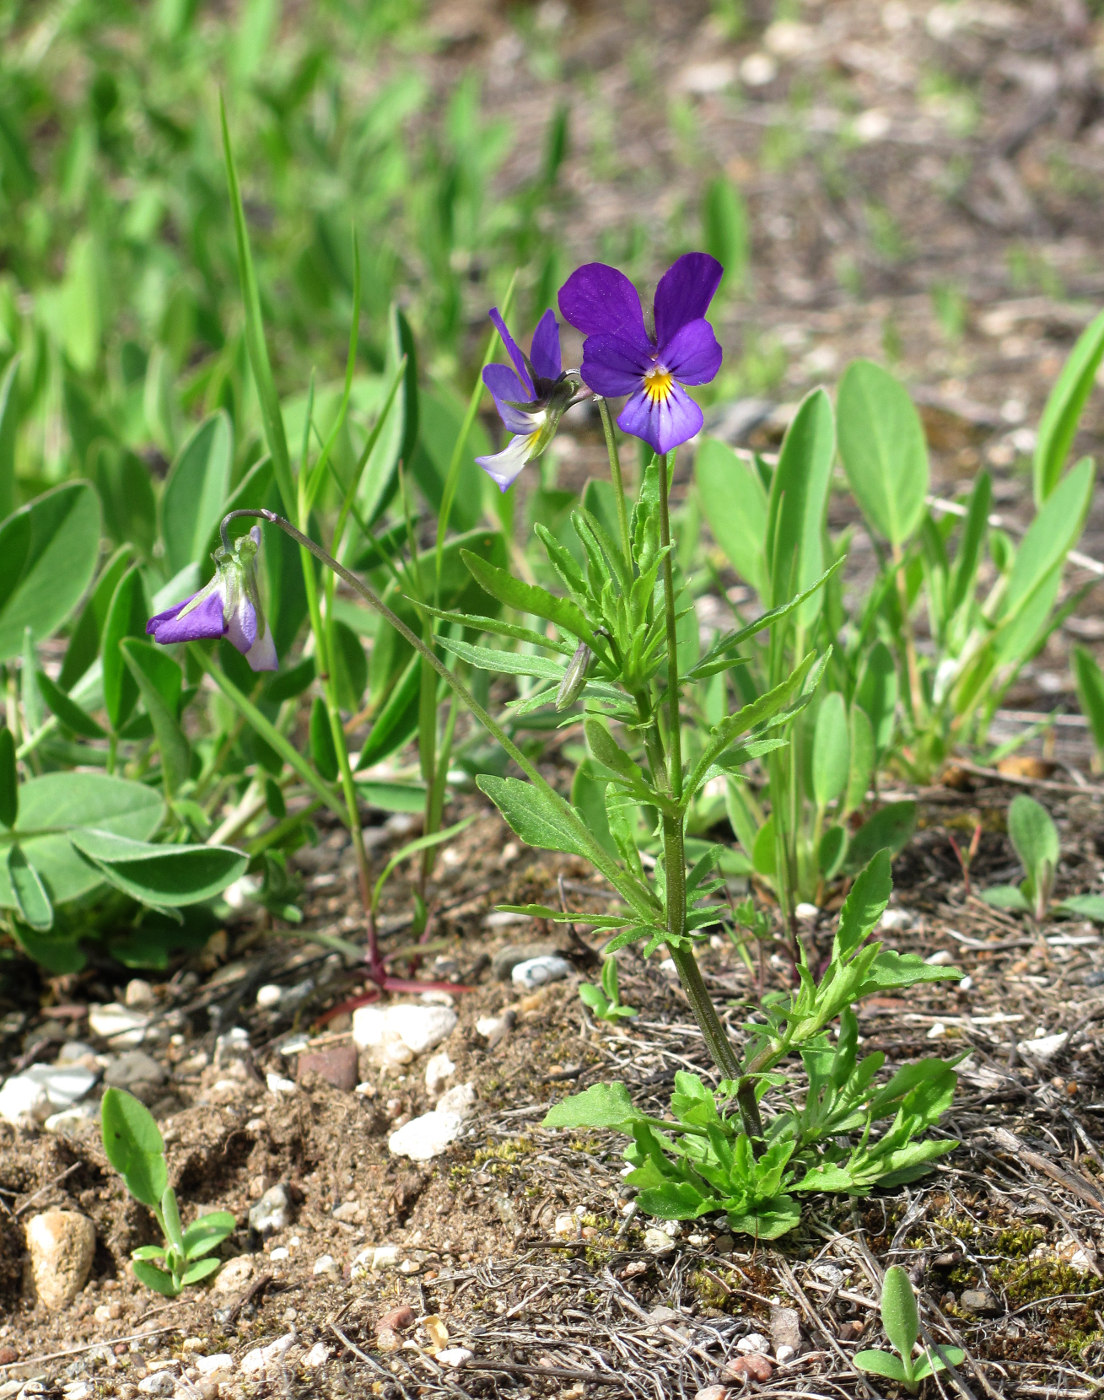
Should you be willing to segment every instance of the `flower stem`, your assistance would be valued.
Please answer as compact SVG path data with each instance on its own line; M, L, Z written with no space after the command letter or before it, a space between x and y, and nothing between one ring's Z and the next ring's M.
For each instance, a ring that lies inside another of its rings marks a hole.
M234 518L257 518L277 526L331 569L351 587L411 645L448 685L463 704L515 762L531 782L556 804L563 819L595 868L603 875L642 920L652 921L658 911L653 897L617 863L591 833L582 820L562 798L500 725L440 659L371 588L283 517L268 509L251 508L231 511L223 520L223 528Z
M612 417L607 400L598 396L596 400L604 432L612 479L614 485L621 543L626 563L631 565L632 557L631 542L624 486L617 443L613 428Z

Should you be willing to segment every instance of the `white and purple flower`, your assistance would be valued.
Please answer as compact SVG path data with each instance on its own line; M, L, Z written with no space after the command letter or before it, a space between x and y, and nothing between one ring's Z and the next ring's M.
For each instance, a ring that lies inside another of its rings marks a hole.
M498 413L507 429L514 435L504 450L494 455L475 458L477 463L489 474L503 492L511 485L526 464L540 456L553 437L562 415L570 405L579 386L577 373L563 371L558 326L554 313L550 308L539 321L528 358L512 338L498 310L494 308L489 313L514 366L494 363L483 368L483 381L493 396Z
M278 663L274 642L261 607L256 577L255 560L261 537L260 527L253 527L248 534L236 540L232 552L220 546L212 556L216 566L216 575L204 588L182 602L150 619L146 631L157 643L168 644L225 636L245 657L255 672L276 670Z
M585 335L581 376L588 388L604 398L630 396L617 420L622 430L647 442L657 453L666 453L693 437L702 427L703 414L683 388L708 383L717 375L723 352L705 315L724 273L720 262L705 253L691 253L679 258L661 278L654 297L653 335L647 330L639 296L628 277L608 265L593 262L577 269L559 291L559 307L565 319Z

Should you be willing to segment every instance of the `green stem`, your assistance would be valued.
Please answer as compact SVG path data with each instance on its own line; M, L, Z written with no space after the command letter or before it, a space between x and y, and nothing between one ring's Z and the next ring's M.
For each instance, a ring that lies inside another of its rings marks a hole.
M673 462L673 454L659 455L660 544L664 549L663 572L667 658L667 675L669 730L668 768L670 793L677 800L681 799L683 786L677 640L676 606L672 563L669 503L669 469Z
M615 493L621 543L626 563L631 565L632 555L628 516L618 448L613 428L612 416L607 401L599 396L596 400L602 424Z
M253 508L232 511L223 520L223 528L234 518L257 518L277 526L335 572L412 646L446 683L462 703L494 738L533 784L553 800L592 863L643 920L652 920L657 912L652 898L625 872L599 843L575 812L554 789L501 726L476 699L468 689L371 588L283 517L268 509Z

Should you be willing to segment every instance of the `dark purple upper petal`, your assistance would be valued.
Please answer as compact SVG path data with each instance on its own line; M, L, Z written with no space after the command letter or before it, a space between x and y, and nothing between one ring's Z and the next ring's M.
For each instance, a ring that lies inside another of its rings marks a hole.
M634 286L624 274L605 264L590 262L574 271L559 292L559 307L565 319L585 335L616 334L644 347L652 346L645 328L639 297Z
M535 396L535 391L523 353L512 338L497 308L492 308L489 315L514 365L520 380L527 387L525 392L517 397L521 401L531 401Z
M216 589L183 616L179 616L182 611L197 595L154 617L147 623L147 633L153 635L156 642L166 644L223 636L227 630L224 615L224 600L221 590Z
M618 425L624 431L645 441L658 453L666 453L693 437L701 428L703 420L702 409L676 384L672 384L663 401L654 401L643 391L630 397L618 418Z
M650 345L645 352L634 342L614 334L590 335L584 343L584 354L581 370L583 381L593 392L605 397L617 397L634 392L640 388L642 377L654 363Z
M526 433L533 429L526 415L511 405L519 403L529 403L533 401L535 391L528 390L515 373L507 366L499 364L490 364L483 369L483 381L495 400L497 410L508 430L515 433Z
M530 359L536 375L541 378L554 380L558 378L562 371L562 358L560 349L558 324L553 311L549 308L541 318L533 335Z
M682 326L668 343L661 345L657 359L680 383L694 385L708 383L714 378L721 365L723 353L710 324L705 319L698 319Z
M662 346L669 342L684 325L704 317L723 275L723 267L716 259L706 253L690 253L681 257L668 269L659 282L654 299L655 330L657 343Z

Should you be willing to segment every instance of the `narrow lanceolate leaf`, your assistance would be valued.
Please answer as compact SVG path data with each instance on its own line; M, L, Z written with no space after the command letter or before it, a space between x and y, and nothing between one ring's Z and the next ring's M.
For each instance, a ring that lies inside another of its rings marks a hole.
M197 427L181 449L168 474L160 506L160 525L168 570L173 575L194 561L203 562L210 537L225 512L230 485L233 450L232 430L229 418L221 411L209 417Z
M14 735L8 727L0 727L0 825L10 828L17 822L19 806L18 797L18 781Z
M182 668L166 651L138 638L131 637L123 640L120 646L125 663L137 685L150 718L161 757L162 779L167 796L171 799L189 775L191 760L190 747L178 720L183 678Z
M767 494L757 472L727 444L715 439L705 438L695 453L694 468L701 508L714 538L740 577L747 581L762 597L765 593L765 547L767 516Z
M903 545L917 528L923 515L929 482L929 467L926 443L920 418L906 390L890 373L871 361L857 359L848 366L840 383L837 401L839 450L848 480L867 523L893 546Z
M1080 336L1049 396L1040 422L1033 464L1034 500L1039 507L1057 485L1076 432L1079 420L1104 355L1104 312L1100 312Z
M1033 875L1045 861L1051 871L1057 868L1059 860L1059 842L1057 829L1051 817L1043 806L1025 794L1019 794L1010 805L1008 816L1008 831L1011 842L1026 871Z
M7 871L19 915L35 932L46 932L53 926L54 914L48 893L38 872L28 861L19 845L11 845L7 857Z
M19 371L20 359L18 355L13 358L0 382L0 519L6 517L12 510L15 500L15 443L19 425L20 405L17 375Z
M516 779L481 774L476 778L477 785L495 804L511 828L526 844L539 848L589 857L590 853L570 819L568 805L529 783Z
M823 697L816 715L812 764L812 779L815 803L822 808L842 795L847 785L850 765L850 746L847 709L843 694L834 691Z
M121 644L126 637L144 637L150 611L140 570L135 565L121 580L114 594L104 628L102 661L104 705L113 729L117 732L125 725L134 709L139 694L138 685L127 666Z
M234 162L225 108L220 95L220 115L226 170L235 229L242 296L245 310L247 347L264 423L266 441L272 458L274 474L282 499L285 515L294 516L296 503L295 488L284 424L265 339L259 291L250 248L241 194Z
M605 650L596 640L587 619L579 607L571 600L557 597L541 587L526 583L464 549L461 557L474 578L486 592L506 605L548 620L600 651Z
M832 406L827 394L819 388L805 398L787 431L772 482L768 511L766 542L772 607L788 601L793 595L810 589L824 572L824 526L832 464L835 453L835 436ZM799 619L807 625L816 617L823 603L815 594L799 611Z
M62 726L83 737L96 739L105 737L104 728L43 671L39 668L35 674L38 689L44 703Z
M1089 724L1097 754L1098 761L1104 753L1104 675L1090 652L1080 645L1073 647L1072 666L1075 682L1083 713Z
M877 853L856 879L842 907L832 953L833 961L845 959L854 952L877 926L887 906L892 887L889 853L883 849Z

